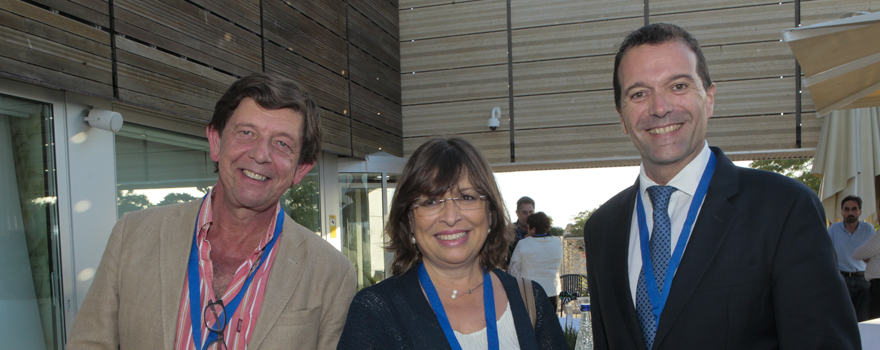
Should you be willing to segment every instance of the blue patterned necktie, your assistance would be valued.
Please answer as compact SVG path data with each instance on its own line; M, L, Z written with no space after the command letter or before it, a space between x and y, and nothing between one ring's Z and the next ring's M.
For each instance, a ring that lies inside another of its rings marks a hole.
M650 239L650 253L654 275L661 293L662 292L667 268L669 263L671 252L671 221L668 213L669 199L676 188L671 186L652 186L647 188L653 205L653 227ZM654 317L643 270L639 276L637 291L637 310L640 324L648 350L652 348L656 333L656 329Z

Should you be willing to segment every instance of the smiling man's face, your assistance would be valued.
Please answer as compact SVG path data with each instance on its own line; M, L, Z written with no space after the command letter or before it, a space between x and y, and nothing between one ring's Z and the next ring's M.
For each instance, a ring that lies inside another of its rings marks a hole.
M620 63L618 77L621 84L621 106L618 110L624 133L629 135L640 154L647 174L653 179L652 173L670 173L674 175L699 154L704 142L709 118L713 113L715 84L706 89L697 72L697 56L684 44L675 40L656 45L645 44L631 48L624 55Z
M287 189L301 181L315 163L299 163L302 143L303 118L302 114L291 109L267 110L250 98L244 98L234 111L221 134L209 126L207 131L212 160L218 163L220 184L223 188L223 200L232 207L249 209L259 212L272 209Z

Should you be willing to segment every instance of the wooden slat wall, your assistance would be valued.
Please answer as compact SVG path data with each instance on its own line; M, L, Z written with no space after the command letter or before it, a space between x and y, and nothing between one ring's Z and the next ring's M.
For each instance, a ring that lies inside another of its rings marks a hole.
M18 1L2 1L0 6L0 71L3 75L22 78L28 81L39 81L49 86L67 88L71 90L100 95L112 95L112 78L110 34L87 24L68 18L53 10L47 5L60 5L50 1L42 7ZM74 11L82 13L97 21L108 22L107 6L100 7L100 1L90 10L77 5L59 1L61 6L69 5Z
M112 9L107 0L11 0L0 2L0 75L29 82L98 96L138 108L150 110L190 124L205 125L211 117L215 103L234 80L254 72L275 71L292 77L305 85L321 108L325 137L324 150L344 155L359 157L380 151L402 156L401 86L398 0L323 1L303 0L268 1L254 0L114 0Z
M649 23L668 22L683 26L700 40L717 88L714 118L710 119L709 142L730 151L757 152L798 148L796 62L787 45L780 41L782 30L795 27L795 1L754 0L541 0L510 0L514 115L514 150L510 150L507 38L507 1L495 0L455 1L408 0L400 3L404 154L410 154L428 135L462 135L482 147L492 164L505 169L546 169L562 164L625 164L598 159L634 158L626 164L636 165L638 153L621 130L614 106L612 84L613 56L622 38L644 24L646 2ZM849 11L879 11L880 1L800 0L803 25L834 19ZM800 148L816 148L821 121L808 120L814 108L805 89L802 94ZM492 133L485 125L493 106L502 107L502 127ZM524 167L511 167L517 163L528 164ZM515 153L515 163L511 164L511 153Z

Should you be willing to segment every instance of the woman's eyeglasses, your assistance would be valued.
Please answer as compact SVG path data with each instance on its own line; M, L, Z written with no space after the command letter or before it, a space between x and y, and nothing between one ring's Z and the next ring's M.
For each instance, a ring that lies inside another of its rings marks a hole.
M482 209L484 206L484 202L488 197L485 195L476 196L468 195L462 195L456 198L436 199L426 199L412 205L413 210L420 216L432 216L441 212L445 207L447 201L452 201L460 210L469 210Z

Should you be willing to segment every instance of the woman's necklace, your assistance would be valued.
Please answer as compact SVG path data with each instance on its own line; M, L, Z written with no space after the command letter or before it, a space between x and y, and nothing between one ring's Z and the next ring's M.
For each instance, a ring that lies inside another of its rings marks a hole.
M438 288L447 292L451 292L451 294L450 298L454 300L458 297L459 291L456 289L450 290L439 286L435 286ZM471 294L482 286L484 283L482 280L478 285L473 288L466 291L467 294Z

